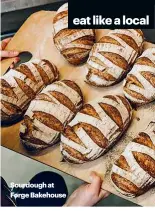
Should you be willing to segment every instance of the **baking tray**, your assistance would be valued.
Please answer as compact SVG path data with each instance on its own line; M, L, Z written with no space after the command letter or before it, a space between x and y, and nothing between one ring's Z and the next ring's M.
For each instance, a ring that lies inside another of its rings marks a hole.
M150 121L155 121L155 102L146 105L134 110L132 123L126 133L116 145L107 153L105 155L94 161L79 165L75 164L70 164L66 162L62 161L62 157L59 148L59 144L49 148L37 155L31 155L25 151L19 140L19 130L20 122L11 126L2 128L1 133L2 138L1 145L36 160L60 170L68 174L88 182L89 175L92 170L95 171L104 178L104 182L102 188L142 206L155 206L155 188L152 189L145 194L134 199L129 199L119 194L110 183L109 175L113 162L118 158L125 147L138 133L146 128ZM52 20L55 13L54 11L41 11L31 15L15 35L7 47L7 49L23 52L27 51L31 53L34 58L47 59L53 62L58 68L60 72L60 79L69 79L74 81L81 87L84 97L84 101L87 102L101 96L109 94L122 94L122 82L114 86L106 88L97 88L90 86L84 82L86 72L86 68L85 64L80 66L73 66L69 64L57 50L54 45L52 36L53 32ZM4 59L1 63L2 74L4 74L12 62L13 59ZM110 30L96 30L96 40L100 39L105 34ZM145 42L144 45L144 49L154 46L153 44Z

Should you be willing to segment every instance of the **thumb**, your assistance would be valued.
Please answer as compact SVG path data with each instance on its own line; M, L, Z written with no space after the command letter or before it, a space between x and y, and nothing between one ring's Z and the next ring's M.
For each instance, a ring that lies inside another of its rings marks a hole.
M99 195L102 183L102 181L101 177L100 177L94 172L92 172L90 176L91 185L90 183L89 187L89 191L92 192L94 192L95 191L97 195Z
M107 198L111 193L105 190L101 190L99 196L100 201L102 199L103 199Z

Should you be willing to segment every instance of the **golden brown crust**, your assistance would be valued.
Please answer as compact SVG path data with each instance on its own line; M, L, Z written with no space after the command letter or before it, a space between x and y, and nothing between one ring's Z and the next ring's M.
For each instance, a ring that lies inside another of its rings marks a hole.
M83 113L91 116L96 118L100 119L100 118L98 114L93 107L89 104L85 104L82 109L81 111L80 109L80 113Z
M144 38L144 35L141 29L135 29L140 35L141 36Z
M80 144L81 146L85 146L78 137L75 132L80 128L82 127L94 142L99 146L103 148L106 148L108 144L108 141L100 131L100 130L96 128L89 124L85 123L80 123L72 127L68 126L66 127L64 132L63 135L69 139L74 141L76 143ZM69 147L68 150L70 149Z
M90 56L90 58L92 61L97 63L98 64L103 66L103 68L107 66L101 61L101 60L94 56ZM95 68L91 67L88 63L87 65L90 69L94 69L95 71Z
M17 71L22 73L28 77L26 78L29 78L34 82L36 83L37 82L34 76L28 67L24 64L20 64L16 69Z
M114 33L114 34L120 38L125 42L136 51L138 52L139 51L139 47L138 46L134 40L134 39L129 36L124 34Z
M56 15L53 19L53 23L55 23L61 19L67 16L68 15L68 11L64 11L62 12L61 12L57 14Z
M129 117L131 114L132 108L126 99L120 95L117 95L122 102L125 106L128 111Z
M148 102L147 98L146 98L141 94L134 91L132 91L128 89L125 87L124 86L124 91L126 91L126 93L127 93L135 98L140 99L138 100L143 100L144 102ZM134 103L134 102L133 101L133 103ZM138 104L138 103L137 102L137 104Z
M109 52L101 52L101 56L102 55L109 60L119 67L125 70L128 70L129 68L128 62L121 56L115 53Z
M120 46L121 46L121 45L118 41L113 38L112 38L109 36L103 36L99 41L99 43L107 43L114 44Z
M73 44L76 43L88 45L93 45L94 41L94 37L89 35L85 35L87 36L84 36L78 39L76 39L72 42Z
M129 83L130 84L134 84L142 88L145 88L143 86L137 78L137 77L132 74L129 74L127 77L127 79Z
M138 188L138 187L128 180L123 177L122 177L119 175L115 173L112 173L111 178L114 184L120 189L126 192L127 193L133 194L135 195L139 195L143 193L143 191Z
M21 80L15 77L14 79L15 79L18 85L28 97L30 100L34 98L36 93L28 86Z
M41 100L50 102L55 103L54 100L53 100L47 95L43 93L38 93L40 94L36 96L35 99L36 100Z
M155 178L155 160L153 159L149 156L143 153L135 152L133 152L134 158L135 158L137 162L141 167L142 168L151 176L154 178Z
M89 71L86 77L87 77L87 80L89 80L89 78L93 72L93 75L99 76L101 78L107 81L115 81L115 79L112 75L105 72L100 72L94 69L93 69L90 67Z
M59 92L55 91L51 91L53 92L49 92L50 94L62 104L68 108L74 113L76 112L76 110L75 106L68 97Z
M14 92L9 84L10 83L8 83L3 79L1 79L1 83L0 84L1 84L0 91L1 93L8 96L8 97L12 97L17 98L16 94Z
M114 107L110 105L103 103L99 103L99 104L110 118L118 125L121 130L123 130L124 126L123 121L121 115L118 110Z
M115 96L111 95L108 95L104 96L104 98L108 98L113 100L114 101L118 103L118 102ZM123 96L122 98L124 99ZM125 99L125 101L126 101L126 100Z
M1 99L1 103L9 110L10 110L10 111L12 114L20 112L18 113L21 113L21 109L17 106L10 103L6 102L2 100Z
M116 159L116 162L115 162L117 166L127 171L130 171L130 167L127 162L124 156L122 154L117 161Z
M77 129L82 127L86 132L89 136L94 142L95 143L102 148L106 148L108 144L108 140L106 138L101 132L99 129L89 124L85 123L80 123L78 124L73 127L75 132L77 130L79 130Z
M25 115L24 119L24 123L26 126L27 130L26 130L24 134L23 132L23 135L32 136L33 127L31 118L29 116Z
M67 145L63 144L62 145L63 148L69 155L74 156L78 159L82 160L83 161L87 161L88 159L82 154L76 150L72 148L69 148ZM64 157L65 159L72 163L75 163L76 165L76 162L72 160L67 159L69 158L66 159L66 157Z
M135 142L141 144L150 148L154 150L155 150L155 146L149 136L149 135L143 132L142 132L138 134L140 135L136 138L132 140L134 141L132 142Z
M154 77L153 73L144 71L141 71L141 75L148 81L149 81L149 82L155 89L155 75ZM150 66L150 67L154 67L155 69L155 65L149 58L145 57L141 57L137 59L136 64Z
M33 129L33 124L31 119L27 116L25 116L24 121L24 122L27 127L27 129L25 133L20 133L20 137L24 139L22 140L26 140L24 141L28 143L24 145L26 146L27 145L28 147L29 143L30 143L38 145L43 145L41 146L46 147L49 145L45 143L39 139L33 137L32 133Z
M45 64L49 66L51 70L52 71L56 81L59 77L59 72L56 66L47 60L45 59L41 60L46 63ZM53 82L52 80L51 82Z
M80 88L76 83L70 80L62 80L62 82L66 84L68 86L74 90L82 97L83 96Z
M141 74L155 89L155 75L153 73L142 71Z
M77 30L79 29L69 29L71 30L66 29L62 29L62 30L55 34L54 37L54 41L55 43L61 40L61 38L65 36L69 36L79 31Z
M72 64L75 65L81 64L85 62L87 60L88 56L88 53L87 53L88 51L87 49L79 48L74 48L76 47L72 48L66 49L62 51L63 56ZM84 58L82 58L83 56L83 54L87 54Z
M153 67L155 67L155 65L149 58L145 57L141 57L136 60L136 64L145 65Z
M43 69L43 68L38 65L39 64L34 64L34 65L37 69L45 85L48 85L49 83L49 79L47 75Z
M63 133L64 136L67 137L72 140L76 143L80 144L81 146L85 146L84 145L77 135L76 134L74 128L73 128L68 125L67 125Z
M30 117L25 115L23 124L24 124L27 129L26 129L25 133L20 133L20 135L21 141L25 148L26 149L30 152L37 152L50 146L50 143L48 144L43 141L39 139L34 137L33 134L34 129L39 131L35 125L34 127L33 120L34 119L30 119ZM59 121L53 116L43 112L39 112L39 111L34 113L33 118L35 118L40 121L45 125L53 129L62 132L64 127L60 121Z
M51 115L44 112L38 111L34 111L34 118L35 118L41 122L48 127L54 129L54 130L62 132L64 130L64 126L63 125L58 119Z

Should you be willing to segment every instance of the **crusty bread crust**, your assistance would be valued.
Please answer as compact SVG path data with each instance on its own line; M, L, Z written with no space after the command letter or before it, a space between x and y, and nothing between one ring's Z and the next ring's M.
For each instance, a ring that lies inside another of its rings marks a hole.
M34 152L38 152L50 146L53 146L59 139L60 133L64 131L64 126L69 123L76 113L81 107L83 103L82 93L80 89L77 84L72 81L68 80L62 80L64 81L59 81L52 83L54 84L49 85L39 93L31 103L26 113L25 112L24 120L21 124L20 131L20 135L21 141L25 148L29 151Z
M146 50L145 50L142 55L138 58L132 69L124 81L123 88L125 96L134 104L139 105L143 105L153 101L154 99L155 101L155 48L150 48Z
M108 95L84 105L84 107L80 110L72 121L66 126L64 131L61 136L60 149L64 159L72 163L82 163L96 159L102 155L110 149L118 140L128 127L131 120L132 112L131 106L128 102L123 96L118 96Z
M127 196L128 197L136 197L144 193L155 185L155 122L151 122L145 132L141 132L133 141L128 144L125 150L119 158L112 167L111 178L112 183L116 189L118 191L122 194Z
M2 125L8 125L13 123L19 120L20 119L27 108L31 100L34 99L35 95L39 92L47 85L58 79L59 75L58 71L54 64L53 64L46 60L35 60L37 59L21 64L15 69L10 69L5 75L1 77L1 119Z
M61 53L68 61L70 63L74 65L78 65L83 63L87 60L88 56L89 53L93 45L95 40L94 31L91 29L68 29L68 3L66 3L60 7L57 12L53 20L54 36L54 41L55 45L57 48Z
M141 30L127 29L129 30L122 29L118 29L116 30L110 31L107 35L103 37L96 43L94 45L89 55L88 61L87 62L87 66L88 72L86 76L86 81L91 85L100 87L104 87L113 85L121 81L126 75L130 69L134 62L137 57L141 52L143 41L143 34Z

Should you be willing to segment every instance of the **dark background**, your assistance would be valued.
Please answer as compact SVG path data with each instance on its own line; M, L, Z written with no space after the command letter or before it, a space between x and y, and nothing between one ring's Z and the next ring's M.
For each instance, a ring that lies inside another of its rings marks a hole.
M1 15L1 19L2 23L1 28L2 39L5 37L7 37L14 34L24 22L31 14L40 10L57 10L62 4L66 2L66 0L64 0L64 1L40 6L36 7L19 10L14 11L10 12L2 13ZM143 29L144 34L146 39L151 42L155 43L155 29Z
M79 0L77 1L69 0L69 28L94 28L98 29L102 26L98 25L78 25L78 26L73 24L73 19L76 18L82 18L91 17L94 15L101 15L103 19L104 18L110 18L114 21L114 18L118 18L122 19L122 16L125 15L125 16L133 19L134 18L145 18L147 14L148 15L150 16L149 25L133 25L135 24L129 25L124 25L121 23L117 28L131 28L129 29L136 28L142 28L144 29L155 28L155 18L154 14L155 6L155 0L141 1L143 0L127 0L129 1L121 0L110 0L106 1L102 0ZM103 26L108 29L112 29L116 28L117 27L115 25L105 25L107 26Z

